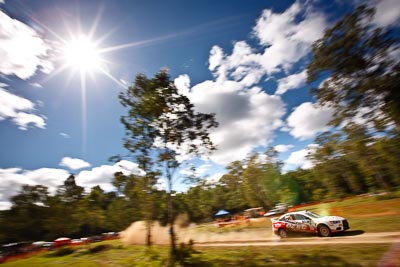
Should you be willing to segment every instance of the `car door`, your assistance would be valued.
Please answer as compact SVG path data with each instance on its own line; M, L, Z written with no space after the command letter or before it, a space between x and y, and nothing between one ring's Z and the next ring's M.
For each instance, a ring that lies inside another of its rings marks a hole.
M282 222L284 222L286 231L294 232L298 231L297 226L297 224L292 214L288 214L284 216L283 215Z
M296 231L303 232L314 232L316 228L315 223L308 217L304 215L300 214L294 214L294 218L297 225L298 230Z

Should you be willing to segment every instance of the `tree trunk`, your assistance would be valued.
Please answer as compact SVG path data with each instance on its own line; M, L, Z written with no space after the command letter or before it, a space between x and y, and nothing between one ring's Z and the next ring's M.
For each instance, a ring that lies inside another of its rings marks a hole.
M375 175L377 183L379 184L381 188L386 190L387 191L391 191L391 188L389 184L387 183L379 170L376 170L376 175Z
M168 221L169 225L170 245L170 254L168 266L172 267L175 266L176 258L176 236L174 230L174 225L173 206L172 185L172 179L171 174L169 168L167 169L168 189Z
M147 247L151 247L152 243L151 238L151 232L152 222L151 220L147 220L146 223L146 232L147 230L146 239L146 243Z

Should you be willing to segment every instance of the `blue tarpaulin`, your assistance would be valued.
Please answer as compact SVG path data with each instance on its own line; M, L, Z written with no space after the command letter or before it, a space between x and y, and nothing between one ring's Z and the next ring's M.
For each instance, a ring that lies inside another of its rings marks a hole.
M219 210L214 216L221 216L231 214L227 211L223 210Z

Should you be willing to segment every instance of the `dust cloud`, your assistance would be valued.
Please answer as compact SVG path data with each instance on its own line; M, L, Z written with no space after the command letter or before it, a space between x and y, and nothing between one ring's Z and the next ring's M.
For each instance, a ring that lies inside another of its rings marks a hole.
M271 237L271 231L250 230L242 231L231 231L223 233L202 230L201 227L193 224L187 224L178 219L174 226L177 237L177 244L182 242L186 243L192 240L196 243L223 242L244 242L264 240ZM123 243L127 245L138 244L146 244L146 235L147 231L145 222L141 221L133 223L126 229L119 234ZM169 244L170 239L168 226L162 226L158 223L154 222L151 229L152 243L158 245L164 245Z

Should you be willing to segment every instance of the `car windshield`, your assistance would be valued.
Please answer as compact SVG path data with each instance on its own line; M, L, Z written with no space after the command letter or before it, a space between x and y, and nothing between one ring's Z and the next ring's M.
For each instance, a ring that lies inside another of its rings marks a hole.
M323 217L319 215L312 212L306 212L306 216L307 215L313 218L320 218Z

